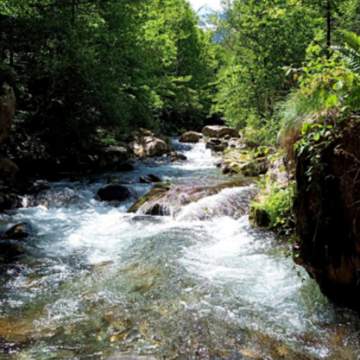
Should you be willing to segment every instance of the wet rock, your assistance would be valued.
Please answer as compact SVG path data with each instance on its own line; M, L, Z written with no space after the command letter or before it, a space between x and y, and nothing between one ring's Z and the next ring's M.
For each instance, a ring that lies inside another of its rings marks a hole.
M170 148L168 144L164 140L157 137L150 131L145 129L141 129L133 134L134 139L129 145L130 149L132 150L135 155L141 158L146 157L150 157L161 156L170 152Z
M19 171L19 169L17 165L11 160L7 158L0 158L0 178L3 183L5 183L10 184L14 182L16 178Z
M149 184L154 183L158 183L162 181L161 178L153 174L150 174L140 177L140 183L145 183Z
M349 119L343 122L343 128L338 130L331 143L327 140L326 144L319 153L319 162L320 166L314 167L312 160L315 154L304 151L297 158L296 168L297 194L295 204L295 210L297 225L297 231L300 239L299 246L301 262L312 276L317 280L323 292L337 302L360 310L360 188L359 184L360 164L360 125L358 121ZM319 141L313 146L319 149ZM310 171L312 176L308 177Z
M2 211L9 210L17 208L21 206L21 200L18 194L14 193L12 189L8 188L1 188L0 191L0 211Z
M182 134L179 141L185 143L197 143L202 139L203 135L200 133L193 131L189 131Z
M125 186L118 184L111 184L99 189L97 193L97 199L101 201L105 201L109 202L114 201L121 202L126 200L130 198L131 197L131 193L129 189Z
M162 184L158 184L160 185L157 185L153 188L146 194L139 199L132 205L128 211L128 212L133 213L135 213L145 206L148 208L152 208L151 207L146 205L149 204L154 205L158 204L156 200L161 199L161 198L170 188L169 186ZM142 212L142 214L146 214L146 210Z
M156 203L148 207L144 212L145 215L160 216L170 216L171 214L171 212L169 208L166 204Z
M49 182L46 180L36 180L32 185L29 190L29 193L33 194L37 194L42 191L49 190L50 188Z
M205 126L202 131L203 134L208 137L217 138L225 138L226 136L234 138L238 138L240 136L238 131L235 129L229 127L216 125L211 125L213 126Z
M34 194L27 199L27 206L35 206L56 207L60 206L65 207L70 206L74 204L78 204L80 202L81 198L79 194L76 190L69 188L64 188L60 189L52 189L44 190Z
M3 239L10 239L19 240L24 239L28 237L32 234L32 228L30 224L28 223L20 223L10 227L10 228L6 230L2 236Z
M205 197L219 193L223 189L247 185L251 182L245 180L243 177L239 177L231 181L226 182L213 186L201 186L175 185L171 186L165 185L160 185L155 187L137 201L129 210L129 212L135 212L141 214L163 216L175 215L183 206L199 200Z
M172 162L181 161L186 161L187 159L187 158L184 154L177 152L174 151L170 153L170 158Z

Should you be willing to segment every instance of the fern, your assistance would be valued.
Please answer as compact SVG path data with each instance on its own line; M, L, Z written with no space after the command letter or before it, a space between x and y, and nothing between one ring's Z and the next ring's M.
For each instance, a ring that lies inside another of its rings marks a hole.
M343 58L347 63L350 69L356 73L360 73L360 36L353 32L343 30L341 33L343 37L344 42L344 46L334 46L334 49L341 53Z

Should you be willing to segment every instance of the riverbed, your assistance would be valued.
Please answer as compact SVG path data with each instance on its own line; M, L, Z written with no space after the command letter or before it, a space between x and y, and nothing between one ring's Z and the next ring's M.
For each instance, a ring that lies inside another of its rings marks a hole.
M216 158L203 144L181 145L176 140L173 145L187 157L187 161L171 163L164 159L136 163L136 170L126 173L111 173L75 181L67 180L53 183L43 196L47 203L30 207L25 196L23 208L2 216L2 222L30 222L34 232L24 245L24 252L11 263L1 265L0 289L0 359L9 359L224 359L324 359L345 360L360 359L360 317L349 310L335 307L321 294L316 283L289 257L289 246L270 233L252 228L247 216L228 210L254 190L254 185L226 189L186 206L170 216L159 217L126 212L136 199L150 190L152 185L139 183L139 176L152 173L173 184L190 186L215 185L228 180L215 166ZM131 188L132 198L118 206L97 201L94 196L100 187L111 181L119 182Z

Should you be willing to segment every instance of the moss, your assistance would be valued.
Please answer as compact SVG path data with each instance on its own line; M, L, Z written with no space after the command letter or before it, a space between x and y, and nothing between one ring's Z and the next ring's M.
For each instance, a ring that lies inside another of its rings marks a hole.
M288 187L284 188L267 178L261 185L261 190L258 196L251 204L250 217L251 220L255 225L277 231L281 233L287 234L292 232L294 228L293 203L294 201L294 191L295 187L293 183L290 183Z
M147 202L151 200L154 200L159 198L163 195L168 191L169 191L170 187L168 183L161 183L159 184L158 184L153 188L146 194L138 199L129 209L128 212L131 213L136 213L139 208Z

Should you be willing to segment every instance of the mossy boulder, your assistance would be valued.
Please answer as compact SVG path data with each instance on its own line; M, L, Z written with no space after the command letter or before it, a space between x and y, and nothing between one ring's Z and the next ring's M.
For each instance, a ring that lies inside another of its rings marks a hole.
M268 160L265 158L258 158L249 161L240 166L240 170L241 172L244 176L253 177L257 177L257 176L265 174L267 172L269 165Z
M239 176L229 181L220 184L211 186L195 185L191 186L187 185L178 185L158 184L145 195L138 200L127 212L138 212L147 215L167 215L176 214L183 206L193 202L195 202L205 197L216 194L224 189L248 185L252 182L241 176Z

